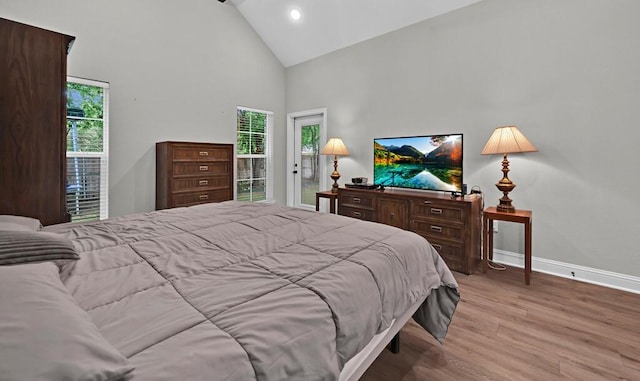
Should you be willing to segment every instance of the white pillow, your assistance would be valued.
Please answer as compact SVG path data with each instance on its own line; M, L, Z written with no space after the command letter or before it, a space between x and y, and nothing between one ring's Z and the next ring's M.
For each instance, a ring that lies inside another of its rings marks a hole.
M125 357L104 338L90 319L89 315L78 305L61 282L57 266L50 262L9 266L0 266L0 358L0 380L59 381L105 381L126 380L133 368Z

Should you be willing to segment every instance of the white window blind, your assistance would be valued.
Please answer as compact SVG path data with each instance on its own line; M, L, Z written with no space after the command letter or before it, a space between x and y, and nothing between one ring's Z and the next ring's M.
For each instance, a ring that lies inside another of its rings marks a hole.
M67 77L67 209L70 213L72 222L90 221L108 218L108 83L72 77Z
M269 201L273 200L272 138L273 134L273 112L259 110L242 107L237 107L237 142L236 146L237 168L236 200L243 201Z

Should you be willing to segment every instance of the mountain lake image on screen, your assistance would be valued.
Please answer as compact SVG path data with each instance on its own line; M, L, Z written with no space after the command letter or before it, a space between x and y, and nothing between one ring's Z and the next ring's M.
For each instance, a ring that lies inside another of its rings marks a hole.
M386 187L408 188L413 189L452 192L461 192L463 182L463 134L449 134L445 135L431 135L407 137L374 138L374 184Z

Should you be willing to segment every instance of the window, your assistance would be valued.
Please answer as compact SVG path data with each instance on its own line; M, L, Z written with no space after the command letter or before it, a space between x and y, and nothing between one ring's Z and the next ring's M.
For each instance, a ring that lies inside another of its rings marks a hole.
M236 200L243 201L269 201L273 200L272 191L273 187L272 180L272 153L271 144L273 131L273 112L237 107L237 142L236 146L237 162L237 173Z
M71 77L67 77L67 185L66 190L67 206L72 222L90 221L108 218L108 94L109 84L102 82Z

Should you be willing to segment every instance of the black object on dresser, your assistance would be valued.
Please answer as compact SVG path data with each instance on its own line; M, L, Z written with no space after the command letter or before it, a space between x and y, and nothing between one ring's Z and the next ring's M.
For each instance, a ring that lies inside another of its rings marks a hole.
M162 209L188 206L206 203L233 200L233 144L174 142L158 142L156 146L156 210Z
M339 188L338 193L338 214L369 221L378 222L414 232L426 238L440 254L451 270L471 275L475 271L481 260L481 222L482 200L478 194L455 198L445 194L396 190L387 190L383 191L348 188Z
M0 18L0 214L20 215L39 219L44 226L70 221L66 206L66 95L67 54L74 37Z

